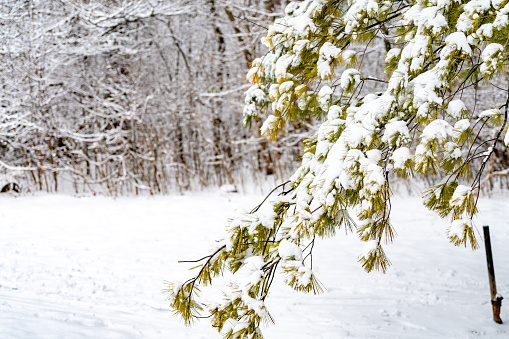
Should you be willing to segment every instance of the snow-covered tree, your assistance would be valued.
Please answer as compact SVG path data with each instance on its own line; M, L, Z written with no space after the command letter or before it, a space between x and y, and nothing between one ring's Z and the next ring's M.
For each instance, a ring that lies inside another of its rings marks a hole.
M244 111L245 124L249 126L257 115L269 114L261 128L261 135L273 140L292 122L316 117L322 121L318 131L305 142L301 166L276 196L272 195L252 211L235 214L228 222L225 238L210 254L197 261L197 274L182 284L169 283L167 293L172 309L188 324L205 312L211 317L212 323L225 338L262 338L259 325L272 319L264 303L278 268L287 284L298 291L319 293L322 288L312 269L313 250L316 237L331 237L340 229L353 230L366 245L358 260L367 272L376 269L385 271L390 264L382 245L393 240L395 232L390 222L391 204L391 181L397 177L434 176L436 183L422 192L424 205L450 221L448 235L452 244L478 247L472 219L476 215L483 171L499 143L509 145L509 136L506 131L509 94L507 75L509 32L509 1L503 0L306 0L289 3L284 16L273 23L262 41L270 50L267 54L254 60L247 76L252 85L247 92ZM198 297L199 287L208 285L227 270L233 273L222 300L204 301ZM365 73L368 47L378 43L387 50L384 61L385 77ZM486 110L477 92L483 88L503 93L503 99ZM379 92L364 90L373 82L378 84Z

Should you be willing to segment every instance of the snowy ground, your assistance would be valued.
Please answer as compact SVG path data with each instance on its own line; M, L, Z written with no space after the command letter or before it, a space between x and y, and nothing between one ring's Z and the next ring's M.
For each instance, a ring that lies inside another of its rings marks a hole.
M205 320L191 328L186 328L172 316L160 292L165 279L183 278L178 259L194 259L207 252L214 239L220 236L225 219L232 209L239 206L253 207L261 196L246 196L222 193L207 193L182 196L150 198L75 198L64 196L0 197L0 338L213 338L218 337ZM398 233L395 243L386 249L393 264L386 275L378 273L366 274L355 261L363 246L355 237L342 234L318 244L314 261L318 277L328 290L320 296L302 295L289 289L278 280L267 304L277 324L263 331L267 338L478 338L509 338L509 326L495 324L492 320L484 248L475 252L450 245L445 236L445 224L421 206L418 198L394 198L393 221ZM483 224L490 224L498 289L509 296L509 198L481 200L481 216L477 222L480 232ZM508 306L502 305L502 319L509 321Z

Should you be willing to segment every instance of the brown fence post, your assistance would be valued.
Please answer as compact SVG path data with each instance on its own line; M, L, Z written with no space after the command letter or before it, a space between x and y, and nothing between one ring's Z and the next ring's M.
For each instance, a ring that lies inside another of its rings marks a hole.
M496 323L502 324L502 321L500 317L500 311L503 297L497 294L496 284L491 245L489 229L489 226L483 226L484 233L485 245L487 261L490 289L491 295L491 302L493 310L493 318Z

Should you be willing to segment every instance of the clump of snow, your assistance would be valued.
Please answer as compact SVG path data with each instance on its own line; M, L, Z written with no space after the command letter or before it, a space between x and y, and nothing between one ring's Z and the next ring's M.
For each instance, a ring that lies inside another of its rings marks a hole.
M341 109L341 107L336 105L332 105L329 109L327 119L328 121L332 121L339 118L342 112Z
M232 326L233 333L237 333L240 332L249 326L251 324L248 322L236 321L234 324L233 328Z
M269 136L271 131L273 131L277 129L277 128L280 123L281 118L277 117L273 115L269 115L262 125L260 129L260 131L261 135L265 136Z
M451 206L459 207L462 206L465 200L472 192L472 188L469 186L462 185L458 185L455 190L452 197L450 202Z
M370 240L365 243L362 250L360 254L360 257L365 259L369 259L369 258L377 249L379 245L378 241L376 240Z
M463 239L467 230L472 227L472 223L471 219L467 218L463 218L459 219L453 220L449 229L449 236L455 236L460 239Z
M319 51L319 58L317 63L317 67L318 73L322 79L326 79L330 78L332 74L332 70L331 63L335 60L339 58L341 54L341 49L340 49L333 45L329 42L325 42L322 46Z
M366 153L366 157L369 161L373 163L377 163L381 160L382 154L382 153L380 150L376 149L371 149L373 150L368 150Z
M347 69L342 73L340 85L343 90L348 92L354 89L356 85L360 82L361 78L361 74L358 70L353 68L348 68L350 69Z
M421 144L427 144L434 141L438 142L439 144L445 142L448 136L452 134L453 127L446 121L440 119L436 119L426 126L423 131L421 135Z
M383 168L375 163L371 162L365 167L364 171L364 177L363 181L364 185L364 189L369 191L371 194L375 194L382 188L386 181L384 174Z
M501 30L508 26L509 24L509 15L508 17L509 9L509 4L506 4L503 8L498 11L495 19L493 22L493 27L497 29L497 30Z
M240 270L235 273L235 279L244 293L248 291L252 287L259 283L263 276L262 269L265 263L261 256L253 256L245 259L244 263Z
M447 156L453 159L457 159L461 157L462 155L461 148L454 142L447 142L445 146Z
M252 83L257 83L256 78L259 78L262 72L261 64L261 60L260 58L256 58L252 63L251 67L248 72L246 76L247 80Z
M268 103L268 98L264 91L261 89L259 85L255 84L250 87L246 92L245 97L245 104L249 104L254 102L259 104Z
M448 105L447 109L447 113L452 117L455 118L459 118L463 116L464 112L468 111L465 105L462 100L458 99L455 100L452 100Z
M346 128L342 135L344 141L350 148L356 148L364 142L368 142L369 138L372 133L370 131L360 124L354 123L350 123Z
M458 139L461 135L463 133L470 127L470 120L468 119L464 119L457 121L454 126L452 133L452 137L456 139Z
M306 15L302 15L291 18L289 18L287 22L294 29L298 35L303 37L307 36L310 32L316 29L316 27L314 23L313 22L312 18Z
M288 69L289 67L292 63L295 56L290 54L284 54L284 55L277 59L275 66L274 74L275 74L277 81L286 80L291 77L288 73Z
M296 41L293 47L293 50L295 54L295 57L293 61L293 66L298 66L302 61L302 55L308 47L310 41L307 39L303 39Z
M255 103L251 103L244 106L243 113L244 116L247 117L257 116L257 110L256 105Z
M311 268L309 267L303 266L299 268L298 271L300 273L299 282L301 285L306 286L310 284L311 282L311 278L313 273Z
M329 86L323 86L319 91L317 95L318 100L322 109L327 110L329 107L331 102L333 91Z
M345 65L349 65L351 66L357 61L356 52L352 50L344 50L342 53L342 58L345 64Z
M453 32L445 38L446 48L445 46L441 53L441 58L445 58L453 51L460 51L469 56L472 55L472 50L470 46L464 33L462 32Z
M283 259L290 260L294 260L301 261L303 257L302 256L302 251L298 245L289 240L285 239L282 239L278 247L278 252L281 258Z
M476 32L477 35L486 37L487 38L491 38L493 35L493 25L492 23L489 23L481 25Z
M491 43L486 46L481 55L481 58L484 62L481 64L480 71L484 76L488 77L492 75L503 61L504 57L504 48L501 44L495 43Z
M394 163L394 168L399 169L404 169L405 167L405 163L412 158L410 151L407 147L400 147L394 151L391 157Z
M479 118L488 118L500 115L502 114L500 110L498 108L494 108L494 109L485 110L480 113Z
M427 29L430 29L435 36L444 30L445 30L448 24L446 19L440 11L439 6L431 6L423 9L419 14L415 21L417 21L418 25Z
M275 219L277 216L276 212L274 211L271 204L264 204L253 214L257 217L260 224L266 228L271 229L273 228L275 223L274 224Z
M279 89L279 93L283 94L291 90L294 85L294 82L290 80L288 81L286 81L281 84L278 89Z
M503 51L505 49L504 48L501 44L497 43L491 43L486 46L481 55L481 59L485 62L489 61L491 59L497 54Z
M419 107L418 114L420 116L426 116L428 112L428 108L430 104L434 104L441 105L444 100L438 96L436 92L436 89L441 87L443 84L438 73L433 69L420 74L415 78L411 82L414 88L414 95L413 102L415 107Z
M410 134L407 126L405 121L396 120L392 120L385 125L385 129L384 133L382 137L382 141L386 142L390 142L393 138L397 137L396 144L398 146L407 141L410 140Z
M275 73L275 68L277 56L273 53L269 52L263 57L262 62L262 69L265 75L268 76L273 76Z
M266 309L265 304L262 300L255 299L251 297L247 293L243 293L241 297L241 299L248 309L252 310L258 315L262 317L267 313Z
M277 100L277 99L279 96L279 84L272 84L269 88L269 98L272 100Z
M385 62L388 63L395 59L395 58L399 57L401 53L401 49L399 48L393 48L388 51L386 56L385 58Z

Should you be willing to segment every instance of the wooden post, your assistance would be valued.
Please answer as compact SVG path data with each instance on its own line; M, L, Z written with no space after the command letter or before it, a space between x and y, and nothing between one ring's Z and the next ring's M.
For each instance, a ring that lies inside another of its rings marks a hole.
M498 295L497 294L496 284L491 245L490 239L489 226L483 226L484 233L485 245L487 261L490 289L491 295L491 300L493 311L493 318L496 323L502 324L502 321L500 317L500 311L503 297Z

